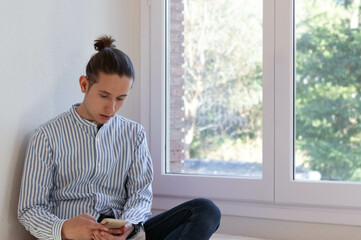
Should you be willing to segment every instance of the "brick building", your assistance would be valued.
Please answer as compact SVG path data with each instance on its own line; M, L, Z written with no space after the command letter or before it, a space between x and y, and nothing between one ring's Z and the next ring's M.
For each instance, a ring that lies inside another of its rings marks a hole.
M170 110L169 116L170 120L169 126L170 130L169 135L169 140L170 172L181 172L183 169L183 161L185 157L184 148L185 150L184 141L185 134L184 131L184 98L183 100L184 92L184 5L183 0L169 0L170 5L169 8L169 53L169 85L169 94L170 100L169 104Z

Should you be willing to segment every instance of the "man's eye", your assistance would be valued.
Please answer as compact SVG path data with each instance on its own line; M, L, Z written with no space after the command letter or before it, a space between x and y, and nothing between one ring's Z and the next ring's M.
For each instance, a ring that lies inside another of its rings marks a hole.
M117 98L118 101L123 101L125 99L123 98Z
M105 95L99 95L103 98L107 98L107 96Z

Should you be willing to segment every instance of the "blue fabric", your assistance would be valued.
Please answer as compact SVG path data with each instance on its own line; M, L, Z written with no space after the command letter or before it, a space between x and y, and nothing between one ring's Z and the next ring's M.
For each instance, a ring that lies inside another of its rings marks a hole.
M144 225L147 240L208 240L217 229L220 223L221 214L219 208L211 201L207 199L199 198L184 203L172 209L154 217L148 220Z
M141 125L117 115L111 119L98 130L97 124L84 119L77 114L76 109L78 105L74 105L68 112L64 113L35 130L28 144L19 199L18 214L19 220L31 234L40 239L53 239L60 240L62 224L67 220L80 214L85 213L97 218L102 214L113 216L118 219L123 219L135 224L146 221L151 214L153 168L146 141L145 131Z

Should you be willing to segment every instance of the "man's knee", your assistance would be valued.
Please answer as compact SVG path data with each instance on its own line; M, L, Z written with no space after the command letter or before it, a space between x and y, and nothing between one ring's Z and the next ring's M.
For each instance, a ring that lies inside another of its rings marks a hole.
M212 201L208 199L202 198L199 198L192 200L199 210L201 215L203 216L203 220L209 224L215 226L217 229L220 223L221 215L220 209L216 205L213 201Z

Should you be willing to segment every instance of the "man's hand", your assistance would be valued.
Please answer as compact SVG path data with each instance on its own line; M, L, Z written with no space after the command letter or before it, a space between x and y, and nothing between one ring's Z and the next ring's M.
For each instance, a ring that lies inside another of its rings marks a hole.
M134 227L131 223L127 223L126 225L119 229L110 229L107 231L95 231L93 238L95 240L126 240L126 238L130 235L134 228Z
M84 213L68 220L63 224L61 232L61 235L63 239L92 239L93 237L94 232L99 231L109 231L109 228L108 228L101 224L97 222L95 218L87 214Z

